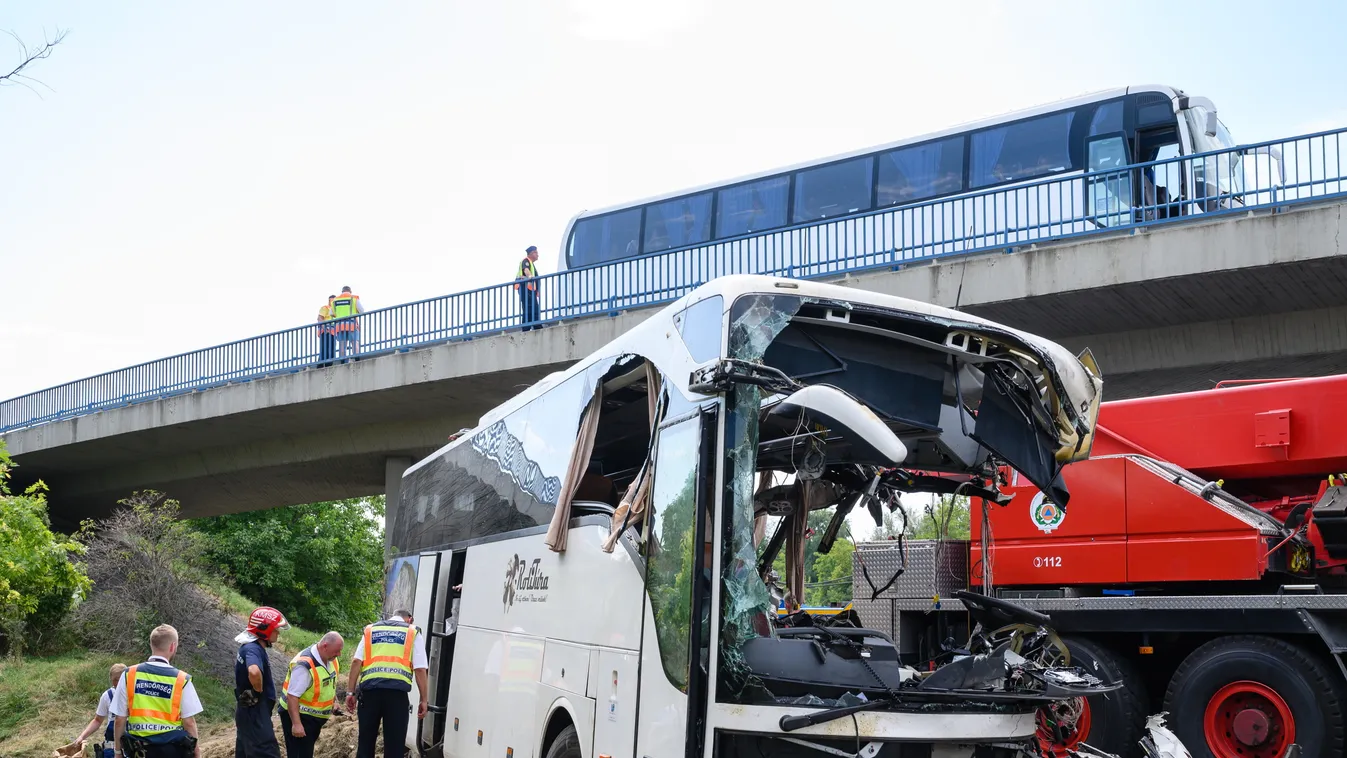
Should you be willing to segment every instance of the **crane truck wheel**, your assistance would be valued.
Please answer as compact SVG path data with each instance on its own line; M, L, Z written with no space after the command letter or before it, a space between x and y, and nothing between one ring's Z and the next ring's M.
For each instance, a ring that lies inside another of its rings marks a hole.
M1185 659L1171 679L1165 699L1171 727L1196 758L1281 758L1292 744L1298 744L1305 756L1335 756L1344 754L1344 700L1341 688L1332 677L1338 671L1328 660L1284 640L1260 636L1235 636L1220 638L1204 644Z
M1072 729L1054 728L1052 712L1040 711L1038 715L1038 739L1046 755L1065 758L1083 742L1103 752L1129 756L1134 753L1148 713L1148 698L1144 684L1135 666L1130 661L1097 642L1074 637L1065 637L1064 641L1070 653L1071 665L1079 667L1107 682L1122 682L1121 689L1086 699Z

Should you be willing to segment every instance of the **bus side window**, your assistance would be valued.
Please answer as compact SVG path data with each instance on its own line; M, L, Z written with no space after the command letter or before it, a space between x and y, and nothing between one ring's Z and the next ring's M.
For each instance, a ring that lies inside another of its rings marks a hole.
M1129 164L1125 139L1121 135L1093 139L1087 145L1087 171L1094 175L1087 180L1088 213L1100 226L1115 226L1131 222L1132 192L1131 171L1121 171Z
M653 482L649 528L646 587L650 599L663 668L671 684L686 693L688 684L693 582L710 580L704 576L694 576L695 551L703 548L703 536L695 533L697 496L697 471L700 454L700 417L694 416L660 429Z

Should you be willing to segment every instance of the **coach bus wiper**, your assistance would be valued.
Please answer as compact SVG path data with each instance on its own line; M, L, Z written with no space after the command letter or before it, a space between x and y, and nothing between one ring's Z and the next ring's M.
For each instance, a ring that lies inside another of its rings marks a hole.
M859 704L834 708L803 715L790 715L782 716L779 722L779 728L784 732L789 732L827 722L865 711L873 710L893 705L895 701L885 698L881 698Z

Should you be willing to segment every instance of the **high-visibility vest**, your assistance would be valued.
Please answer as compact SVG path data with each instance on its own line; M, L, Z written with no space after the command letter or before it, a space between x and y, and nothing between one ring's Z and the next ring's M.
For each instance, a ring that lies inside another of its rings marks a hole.
M128 708L126 733L155 742L175 739L182 730L181 703L185 687L190 678L186 673L167 665L146 663L127 668L125 680Z
M331 718L334 706L336 689L335 682L339 669L339 663L335 660L331 661L331 668L319 666L311 653L311 649L306 649L294 657L290 662L282 690L288 694L291 676L296 667L303 666L309 670L311 677L310 685L303 695L299 697L298 706L301 714L324 720Z
M536 265L526 257L522 261L518 271L514 287L517 291L519 287L518 279L526 279L525 286L528 291L536 291L537 287L536 279L537 275Z
M350 317L357 314L358 295L349 293L344 293L333 298L329 302L331 318L337 319Z
M410 692L413 672L412 664L416 629L403 622L388 620L369 625L365 628L362 667L359 682L360 689L394 689Z

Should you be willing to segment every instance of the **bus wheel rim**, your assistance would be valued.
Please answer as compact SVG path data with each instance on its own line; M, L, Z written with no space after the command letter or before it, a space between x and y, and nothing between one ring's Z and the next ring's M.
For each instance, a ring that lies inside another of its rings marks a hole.
M1068 758L1068 750L1076 750L1089 736L1091 724L1091 712L1089 700L1085 698L1082 703L1082 711L1073 729L1067 734L1065 742L1054 742L1054 735L1047 722L1047 716L1043 710L1039 710L1036 717L1038 725L1037 738L1042 751L1055 758Z
M1210 699L1204 712L1204 734L1208 747L1216 758L1280 758L1295 740L1295 722L1291 709L1275 689L1258 682L1237 681L1220 688Z

